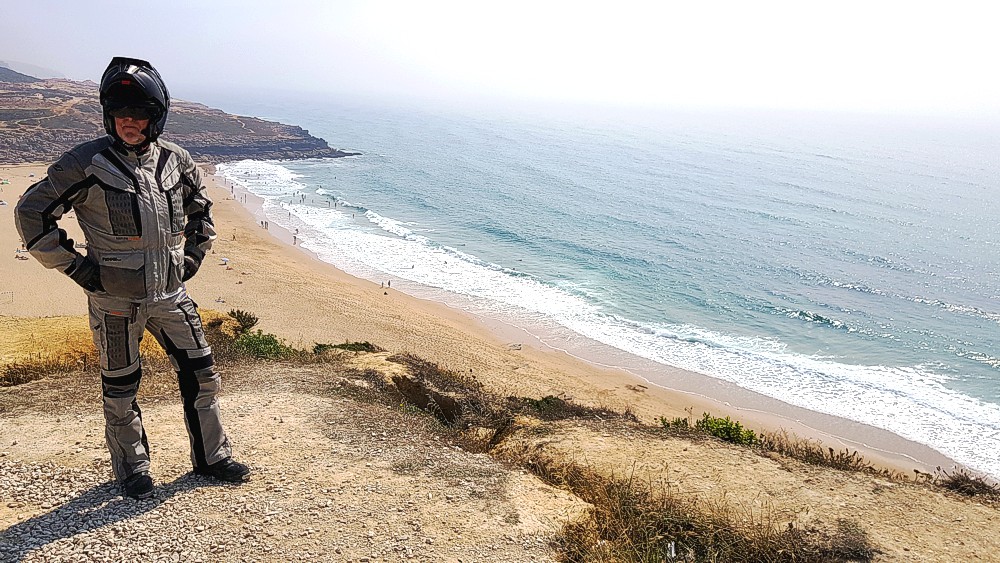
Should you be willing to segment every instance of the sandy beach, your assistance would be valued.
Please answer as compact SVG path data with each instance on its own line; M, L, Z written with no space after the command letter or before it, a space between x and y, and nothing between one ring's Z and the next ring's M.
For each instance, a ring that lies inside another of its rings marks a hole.
M661 416L670 418L710 412L717 416L731 416L754 430L779 430L819 440L829 447L856 449L873 463L911 474L913 469L932 471L935 466L951 467L952 462L931 449L876 428L801 409L709 377L632 358L620 358L612 348L582 358L573 350L555 350L525 331L398 291L345 274L292 243L292 234L274 226L263 229L260 207L254 196L230 188L222 177L205 175L214 206L218 239L196 278L188 283L189 292L203 309L251 311L260 317L260 329L277 335L296 347L311 348L313 344L370 341L392 352L407 351L456 371L470 373L492 388L513 394L532 396L561 395L585 404L621 409L629 408L649 423ZM81 290L64 275L44 269L37 261L17 259L20 242L13 224L13 208L19 194L46 172L43 165L0 166L0 177L11 181L0 192L0 238L5 255L0 262L0 317L84 316L87 308ZM654 386L641 376L654 370L669 373L672 389ZM75 240L83 240L75 223L69 216L61 222ZM599 364L626 367L611 370Z

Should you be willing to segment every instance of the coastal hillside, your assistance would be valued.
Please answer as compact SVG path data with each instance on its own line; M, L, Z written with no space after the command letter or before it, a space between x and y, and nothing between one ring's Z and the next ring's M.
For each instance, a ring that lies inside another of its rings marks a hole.
M0 68L0 162L9 163L44 162L52 161L74 145L104 134L97 85L89 80L84 82L61 79L40 80L5 68ZM315 137L300 127L249 117L233 115L201 104L173 99L164 138L175 142L189 150L196 160L212 163L250 158L257 159L275 159L339 157L357 154L330 147L324 139Z

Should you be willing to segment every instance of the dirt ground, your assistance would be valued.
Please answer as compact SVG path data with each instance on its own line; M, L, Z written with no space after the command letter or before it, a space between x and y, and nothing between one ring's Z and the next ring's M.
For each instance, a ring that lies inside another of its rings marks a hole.
M187 560L264 561L321 560L523 561L556 559L554 540L564 524L582 515L588 505L566 491L551 487L522 469L451 445L430 416L356 400L345 388L344 366L268 364L224 371L223 414L239 457L255 470L253 481L235 488L192 482L180 406L169 371L152 369L141 400L153 452L153 472L161 490L150 508L126 512L122 525L143 525L166 551L151 550L149 541L116 543L114 550L91 552L88 556L169 558L183 545ZM860 524L880 553L875 561L986 561L999 559L998 509L923 485L813 466L776 455L769 456L714 440L663 436L626 424L563 421L543 432L515 432L499 450L526 446L612 474L665 484L674 494L727 506L751 518L770 520L776 526L827 527L841 518ZM77 372L0 390L0 484L17 493L0 502L0 542L16 545L23 527L58 524L59 533L40 547L30 543L18 555L25 561L59 560L98 546L107 527L88 524L82 515L116 498L107 461L96 376ZM46 474L75 475L79 486L59 499L22 492L45 487ZM350 366L398 374L399 364L385 362L384 354L358 354ZM195 541L176 542L177 526L203 529ZM175 523L161 530L153 522Z
M142 398L143 415L151 445L152 471L159 490L151 503L117 500L118 490L111 484L98 393L84 391L97 381L69 381L52 390L53 382L32 382L33 390L1 389L0 480L7 492L0 503L0 560L5 545L17 547L14 560L41 561L86 554L89 560L116 560L120 557L172 558L177 548L177 526L158 528L156 522L180 523L183 529L201 529L196 541L184 541L185 560L224 561L410 560L421 561L513 561L552 560L552 541L562 522L585 509L582 502L516 468L509 468L481 454L471 454L451 446L434 432L432 420L317 389L303 392L302 386L328 387L335 374L274 366L255 369L254 382L235 383L222 400L223 415L238 457L254 469L253 479L240 486L212 486L209 482L193 483L180 402L165 386L150 385L165 392ZM92 526L86 513L114 503L139 506L114 517L126 526L144 526L145 537L120 540L105 551L86 552L112 524ZM78 486L59 498L30 494L31 489L47 487L46 476L52 473L75 477ZM60 530L40 547L20 536L33 526ZM55 401L32 403L24 399L36 393ZM15 484L9 474L22 476Z

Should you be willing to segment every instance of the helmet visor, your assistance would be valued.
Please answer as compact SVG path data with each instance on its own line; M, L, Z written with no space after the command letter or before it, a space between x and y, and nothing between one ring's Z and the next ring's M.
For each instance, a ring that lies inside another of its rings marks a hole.
M115 118L128 118L136 120L148 120L152 118L153 112L151 108L145 107L136 107L124 106L109 110L108 114Z

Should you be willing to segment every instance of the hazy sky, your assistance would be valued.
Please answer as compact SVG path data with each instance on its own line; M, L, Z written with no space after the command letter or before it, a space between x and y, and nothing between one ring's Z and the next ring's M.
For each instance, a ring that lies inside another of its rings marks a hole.
M264 88L280 90L411 96L444 99L493 96L638 105L823 109L913 113L1000 114L998 3L892 1L684 2L545 2L414 1L384 2L267 0L143 3L108 1L3 0L0 58L53 68L72 78L97 80L113 54L147 58L157 66L173 91Z

